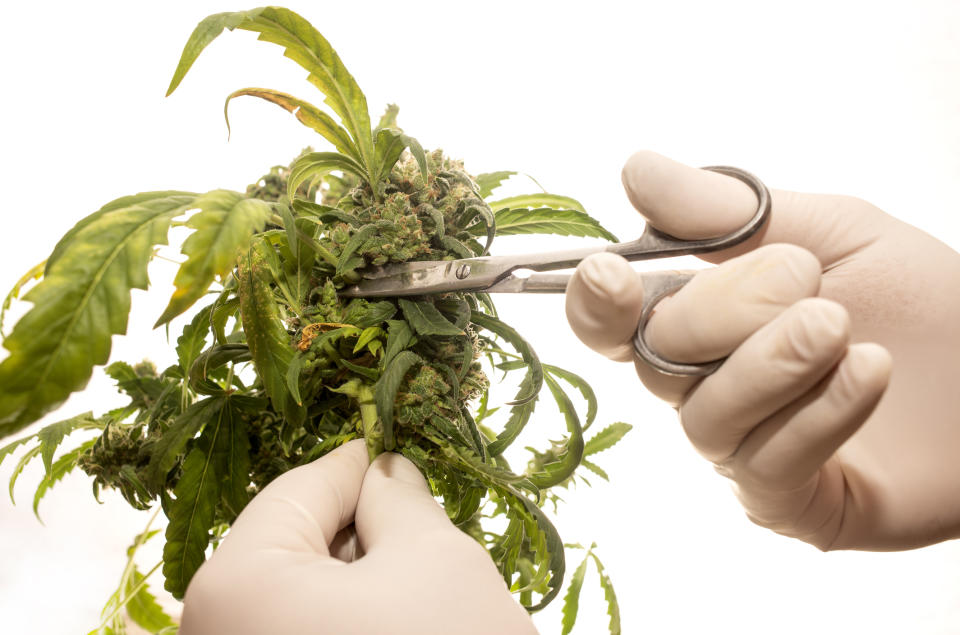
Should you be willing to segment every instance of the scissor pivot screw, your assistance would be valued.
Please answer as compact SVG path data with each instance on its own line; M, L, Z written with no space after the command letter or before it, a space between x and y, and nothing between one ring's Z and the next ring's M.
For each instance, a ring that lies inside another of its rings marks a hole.
M456 277L461 280L465 279L470 275L471 269L470 265L466 264L461 264L457 269L455 273Z

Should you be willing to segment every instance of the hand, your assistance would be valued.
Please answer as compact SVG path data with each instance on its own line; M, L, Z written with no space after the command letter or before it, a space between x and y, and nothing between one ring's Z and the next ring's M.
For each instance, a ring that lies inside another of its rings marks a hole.
M730 480L751 521L775 531L804 540L824 550L850 548L881 550L913 548L960 535L960 255L936 239L857 198L772 191L772 217L759 235L734 249L704 257L722 265L698 274L685 288L659 304L646 329L647 344L666 359L697 363L730 355L717 373L703 379L668 377L639 362L634 365L648 389L678 407L681 423L693 446ZM651 153L637 153L626 164L622 177L632 204L656 227L678 237L692 239L723 235L743 225L757 208L754 194L737 179L685 166ZM643 300L641 280L622 258L603 253L582 262L567 290L567 315L572 328L587 345L617 361L633 360L631 340Z
M180 635L350 633L373 635L476 633L536 634L528 613L513 599L488 554L478 543L454 527L431 495L424 478L413 464L398 454L382 454L369 465L363 440L351 441L317 461L280 476L253 499L237 519L226 539L194 576L186 594Z

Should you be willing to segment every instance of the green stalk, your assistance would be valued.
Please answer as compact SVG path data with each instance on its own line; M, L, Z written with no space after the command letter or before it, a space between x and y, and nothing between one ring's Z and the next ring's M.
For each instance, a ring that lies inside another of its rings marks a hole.
M369 457L371 461L384 451L383 436L382 430L379 425L379 420L374 399L373 387L362 382L358 391L358 400L366 443Z
M383 434L376 408L373 387L357 378L353 378L340 386L331 390L348 396L355 400L359 406L361 421L361 425L366 442L369 457L371 461L384 451Z

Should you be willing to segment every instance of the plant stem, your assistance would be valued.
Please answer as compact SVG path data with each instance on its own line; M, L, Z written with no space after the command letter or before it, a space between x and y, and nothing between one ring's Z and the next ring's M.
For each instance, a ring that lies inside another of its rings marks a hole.
M371 461L384 451L382 431L379 427L379 419L375 403L373 390L370 385L362 383L358 391L357 399L360 407L360 411L369 457Z

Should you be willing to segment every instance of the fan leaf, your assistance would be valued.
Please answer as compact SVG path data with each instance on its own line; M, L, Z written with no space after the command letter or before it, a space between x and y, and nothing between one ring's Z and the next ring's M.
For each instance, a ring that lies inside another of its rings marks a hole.
M591 551L589 555L592 557L599 573L600 581L608 607L609 625L609 631L610 635L621 635L621 626L619 605L612 582L610 578L598 557Z
M126 332L131 289L147 289L147 267L154 245L165 244L171 220L191 206L197 195L181 192L149 192L117 199L80 222L58 244L48 261L44 278L23 297L34 305L18 322L3 344L11 353L0 365L0 385L5 386L0 396L0 437L14 433L63 403L71 393L85 386L94 366L107 363L111 348L111 336Z
M150 492L158 492L164 489L168 473L176 464L188 441L196 436L205 423L215 418L216 414L224 408L224 398L222 395L205 398L192 404L171 423L169 427L150 450L150 460L145 471L146 486Z
M562 446L554 460L543 465L542 470L528 476L529 480L538 487L544 489L560 484L572 475L581 462L584 451L584 443L581 426L572 402L553 377L546 375L545 381L559 408L565 419L567 430L570 435Z
M624 435L632 429L632 425L622 422L616 422L603 429L586 442L584 449L584 456L589 456L603 451L610 448L622 439Z
M295 349L290 343L287 331L280 319L279 310L270 287L271 274L260 249L273 249L261 241L240 258L238 274L241 320L254 365L275 410L295 422L303 421L305 409L297 403L287 386L286 377L287 369L295 356Z
M423 362L422 358L410 351L402 351L395 356L374 386L374 399L383 430L384 449L391 452L395 447L395 439L393 415L395 401L397 392L406 374L415 364Z
M494 333L508 342L516 349L528 367L528 373L531 379L529 391L518 393L514 400L506 405L520 405L534 399L542 387L544 376L542 365L534 350L516 330L496 318L478 311L472 311L471 319L473 323Z
M585 577L586 569L589 559L589 551L588 554L574 571L571 577L566 594L564 596L562 610L562 628L561 635L568 635L572 630L576 621L579 608L579 599Z
M233 469L228 462L236 456L234 444L241 418L231 397L222 397L215 401L220 407L205 424L197 443L186 456L180 478L174 490L175 498L169 505L167 513L170 520L166 530L166 542L163 552L165 588L178 599L182 599L190 580L205 558L204 552L209 542L209 529L214 523L216 505L223 491L230 487L223 479L229 479Z
M335 122L328 114L312 104L285 93L271 89L259 88L246 88L235 91L228 96L224 105L224 116L227 122L228 132L230 128L228 116L228 107L231 100L240 96L251 96L260 98L280 106L293 115L304 125L318 133L330 142L340 152L359 162L362 161L355 144L346 130Z
M585 416L585 421L583 425L583 430L586 431L592 424L595 420L598 408L598 401L595 392L586 380L580 376L568 370L555 366L544 364L545 371L553 375L562 379L577 389L587 403L587 412Z
M417 334L425 336L443 336L464 335L463 331L451 322L429 301L413 301L401 298L397 301L405 319Z
M603 238L612 242L618 242L617 237L603 227L594 219L585 213L578 210L545 208L529 209L500 209L495 212L496 235L541 234L552 234L568 236L591 237ZM475 226L468 230L474 235L480 235L480 228Z
M173 628L177 625L170 616L166 614L153 595L149 591L144 577L135 566L128 581L124 593L124 597L129 597L125 608L130 619L139 626L150 633L156 633L166 628Z
M249 11L214 14L201 21L187 41L167 92L169 96L178 86L203 49L221 34L224 28L229 30L240 29L259 33L258 39L280 45L285 49L284 54L309 72L307 79L325 95L325 101L339 117L356 142L364 165L372 166L373 144L370 120L366 99L359 87L327 40L306 20L290 10L278 7L262 7Z
M184 311L205 294L216 276L225 276L234 266L238 251L247 244L254 233L262 231L272 212L269 203L226 190L214 190L198 197L193 205L201 210L189 218L186 225L195 230L183 243L182 252L188 258L180 267L174 279L176 289L163 313L154 327L164 324Z
M500 186L503 181L517 174L515 171L498 171L496 172L479 174L474 179L478 186L478 193L480 197L485 199L491 194L493 190Z
M97 439L90 439L77 448L65 453L54 462L51 468L39 483L34 496L33 503L33 511L38 520L41 520L38 511L39 504L44 495L58 482L76 467L79 458L81 454L94 445Z
M89 412L46 426L38 432L37 437L40 443L41 453L46 475L50 474L52 467L55 452L65 436L78 429L103 428L102 424L98 423L91 412Z
M507 209L520 209L543 208L575 210L587 215L586 210L580 202L570 197L545 193L535 193L510 197L489 202L489 206L496 211Z
M375 140L375 157L374 162L375 168L371 176L373 183L378 182L389 176L392 169L401 156L404 149L409 148L411 154L417 162L420 173L426 184L429 175L425 154L423 149L417 140L394 128L383 128L378 131Z
M338 170L351 173L365 180L369 178L359 164L353 159L346 155L332 152L313 152L304 155L297 159L291 169L287 184L287 196L294 201L297 188L307 180L322 176L332 171Z
M8 293L0 307L0 340L4 339L4 319L14 299L18 299L23 287L32 281L41 279L46 265L46 260L34 266L21 277L14 285Z

